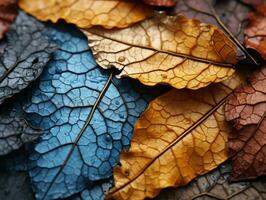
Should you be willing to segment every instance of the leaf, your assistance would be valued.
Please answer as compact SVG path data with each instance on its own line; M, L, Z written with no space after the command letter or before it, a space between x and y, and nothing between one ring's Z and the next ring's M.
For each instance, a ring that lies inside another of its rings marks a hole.
M51 199L64 198L77 193L86 188L95 187L98 180L110 178L112 175L112 167L118 163L120 151L129 146L134 124L141 112L145 109L147 102L151 97L151 92L158 89L145 89L140 86L134 89L129 80L116 80L111 73L103 70L97 66L88 47L86 38L73 27L56 25L50 28L47 32L50 38L54 39L59 48L56 52L46 68L40 78L40 82L33 91L31 101L25 105L25 111L28 115L29 120L34 126L44 128L44 135L43 135L31 154L29 164L30 168L29 172L36 194L36 199Z
M2 39L6 31L7 32L9 28L9 27L17 15L17 0L1 0L0 3L0 40Z
M171 17L162 15L147 20L132 27L120 30L106 30L99 28L84 30L84 32L88 37L90 46L98 64L105 69L113 66L122 71L118 77L130 76L129 77L140 80L144 84L151 86L155 85L159 83L168 84L176 88L184 88L197 89L208 85L213 82L219 82L231 76L234 72L233 66L236 62L236 48L232 42L220 31L216 27L201 23L200 21L188 19L181 16Z
M0 105L7 98L8 98L19 92L26 87L41 74L42 70L50 58L50 54L55 50L55 45L50 42L46 36L42 35L43 25L33 18L26 15L21 11L15 22L11 27L7 35L7 43L4 49L4 53L0 55Z
M169 92L157 98L150 103L148 107L135 124L131 146L128 152L122 152L120 161L121 166L114 169L115 188L111 190L107 199L113 198L117 200L124 199L130 200L131 199L137 200L156 196L162 188L173 186L178 187L186 184L199 175L204 174L215 168L227 159L227 135L230 129L224 118L224 105L227 95L241 82L237 77L228 81L195 91L187 90L177 90L173 89Z
M151 15L151 10L147 7L139 2L135 0L114 0L110 1L102 0L56 0L52 1L42 0L20 0L19 5L22 9L36 17L40 20L45 21L50 20L55 23L60 19L63 19L69 23L75 24L81 28L87 28L99 25L109 29L116 27L123 28L131 25L137 22L142 20Z
M177 189L173 188L168 189L161 193L155 200L186 200L190 199L201 200L220 200L225 199L230 200L261 199L265 199L266 193L266 184L265 180L260 180L252 182L229 183L229 176L231 169L231 165L228 163L221 165L216 169L209 173L203 176L198 177L198 178L186 186Z
M175 13L183 15L190 18L195 18L203 22L215 25L222 29L225 29L221 26L220 22L222 22L229 31L241 42L243 42L244 38L243 30L245 26L245 20L249 11L249 7L238 1L224 0L226 1L204 0L178 0L175 9Z
M18 105L10 103L8 104L3 105L0 109L0 155L4 155L10 153L10 152L19 148L25 143L35 140L39 137L42 132L42 131L33 127L26 121L25 116L19 104Z
M171 7L175 5L176 4L175 0L142 0L147 4L153 6L160 6Z
M257 6L257 8L256 12L250 13L249 16L249 23L247 27L245 29L245 46L248 48L252 48L258 51L263 58L266 59L266 13L265 15L266 9L266 3L265 3Z
M34 200L34 198L31 190L30 185L28 178L26 174L21 172L0 172L0 199L13 200Z
M252 75L250 82L235 90L233 94L230 97L225 107L225 111L226 119L233 122L236 130L232 132L229 141L230 152L233 158L232 180L251 179L261 175L266 175L266 161L265 157L266 145L266 105L266 93L265 89L266 81L266 69L265 67Z

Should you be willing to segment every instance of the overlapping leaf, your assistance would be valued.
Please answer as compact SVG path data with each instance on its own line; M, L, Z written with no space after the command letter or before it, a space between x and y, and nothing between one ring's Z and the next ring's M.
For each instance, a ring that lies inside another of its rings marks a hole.
M114 0L110 1L102 0L56 0L52 1L42 0L20 0L19 5L22 9L36 17L40 20L44 21L51 20L52 22L56 22L60 19L63 19L69 23L73 23L82 28L88 28L92 26L99 25L107 28L120 27L118 28L126 27L132 24L142 20L151 14L151 10L139 1L133 0Z
M233 157L233 162L232 179L236 180L254 178L261 175L266 175L266 161L265 157L266 151L266 80L266 69L265 67L253 74L249 83L235 90L233 95L229 99L225 108L225 113L227 120L232 121L236 129L237 130L233 131L229 140L229 145L231 153Z
M24 114L19 105L7 104L9 105L3 105L0 109L0 155L4 155L12 151L17 149L23 145L24 143L32 141L38 138L42 132L42 131L31 126L25 119L25 118Z
M128 80L118 80L112 77L110 73L101 69L95 62L88 48L87 41L82 34L75 30L75 28L67 26L58 28L52 27L47 31L48 36L54 39L59 48L41 76L39 85L33 91L31 101L25 106L25 110L29 116L30 122L34 125L44 129L44 133L31 155L29 164L31 168L29 171L35 190L37 199L47 199L64 198L79 192L88 187L93 189L99 180L111 177L112 173L112 167L118 163L120 151L129 145L134 123L144 109L151 94L150 89L147 95L143 87L134 88ZM97 193L91 195L96 199Z
M96 58L97 63L104 68L110 68L113 66L121 70L120 77L127 76L140 80L143 84L150 85L155 85L159 83L169 84L176 88L184 88L197 89L208 85L213 82L219 82L231 76L234 72L233 68L236 61L236 48L232 42L219 30L216 27L202 23L197 20L192 20L181 16L171 17L159 14L158 16L144 21L132 27L120 30L106 30L99 28L95 28L84 30L89 39L89 44Z
M34 200L29 181L26 173L20 172L13 172L9 173L5 172L0 172L0 199L5 200L3 199L10 200Z
M240 42L243 42L244 36L243 31L245 24L245 20L250 9L239 1L225 0L221 1L209 0L178 0L175 10L175 13L184 15L191 18L195 18L204 22L212 24L217 26L222 29L226 28L236 37L237 37ZM221 22L226 26L221 26Z
M17 0L1 0L0 3L0 41L3 38L4 34L8 29L11 24L17 15Z
M203 176L201 176L186 186L176 189L168 189L161 193L156 200L189 200L193 199L200 200L220 200L224 199L229 200L238 200L261 199L265 199L266 195L266 181L262 180L251 182L229 183L229 175L231 171L231 167L230 163L226 163L228 164L223 164L219 166L219 168Z
M263 58L266 59L266 2L263 4L261 4L257 6L257 8L256 12L250 13L249 16L249 25L246 27L245 32L245 44L247 48L252 48L258 51Z
M29 83L36 79L40 74L50 58L50 54L55 50L55 45L50 42L47 37L42 34L42 31L44 27L42 24L33 18L28 16L21 11L15 22L11 27L7 35L7 43L4 45L3 52L0 56L0 104L7 98L8 98L19 92L23 89L29 85Z
M179 186L184 185L199 175L204 174L215 168L227 159L227 138L230 128L224 118L224 104L227 96L239 83L239 79L235 78L229 81L195 91L187 90L173 90L153 100L148 107L135 124L134 133L131 144L130 150L121 154L120 166L114 169L115 188L110 191L109 197L117 200L122 199L132 199L137 200L156 196L162 188L173 186Z

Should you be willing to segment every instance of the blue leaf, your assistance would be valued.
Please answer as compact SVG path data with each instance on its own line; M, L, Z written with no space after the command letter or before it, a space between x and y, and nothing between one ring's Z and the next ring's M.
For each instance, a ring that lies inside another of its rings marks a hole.
M29 173L33 183L37 199L49 199L64 198L82 191L86 188L89 190L83 192L83 197L92 195L96 195L95 199L101 199L103 194L100 190L102 186L97 187L97 181L110 178L112 175L112 169L119 161L119 154L123 148L128 148L133 130L134 123L146 106L152 95L146 95L157 89L146 89L141 86L137 86L128 80L119 80L114 77L112 73L108 71L104 71L97 66L91 52L88 47L86 38L81 33L71 26L59 26L55 27L50 27L46 34L57 44L59 48L56 52L41 76L39 83L33 91L31 101L24 106L25 112L29 115L28 119L34 126L39 127L45 131L43 135L31 154L29 165L31 166ZM91 194L90 189L100 191Z

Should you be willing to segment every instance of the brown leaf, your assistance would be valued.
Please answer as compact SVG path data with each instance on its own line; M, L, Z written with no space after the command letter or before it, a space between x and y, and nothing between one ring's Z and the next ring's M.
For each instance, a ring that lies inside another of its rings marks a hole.
M240 78L232 78L230 80L195 91L189 90L177 90L173 89L169 92L153 100L148 107L135 124L134 133L129 152L122 153L120 161L121 165L114 169L115 188L110 193L107 199L112 198L117 200L124 199L130 200L131 199L138 200L156 196L162 188L173 186L179 186L184 185L199 175L204 174L215 168L227 159L227 135L230 131L230 127L227 124L224 117L224 104L227 96L240 82Z
M249 23L245 30L245 44L247 48L252 48L258 51L265 60L266 58L266 3L264 4L258 5L257 8L256 12L250 13L249 16Z
M160 6L171 7L175 5L176 4L175 0L143 0L146 4L154 6Z
M191 18L195 18L204 22L212 24L217 26L222 29L223 29L217 21L216 17L218 17L235 37L237 37L240 42L243 42L244 37L243 34L244 23L246 18L249 11L249 7L244 5L240 1L224 0L217 0L219 1L213 0L178 0L175 10L176 13L184 15ZM213 13L212 9L216 10L217 16Z
M88 37L90 46L95 56L97 63L104 68L110 68L114 66L121 71L119 77L127 76L139 80L144 84L152 86L161 83L171 85L176 88L184 88L197 89L208 85L213 82L219 82L224 80L231 76L234 72L233 66L236 62L236 47L217 27L181 16L172 17L159 14L153 18L146 20L129 28L118 30L107 30L100 28L95 28L84 30L84 32Z
M186 186L177 189L175 188L171 188L167 189L160 194L155 200L247 200L254 199L252 200L258 199L263 200L266 196L266 180L259 180L251 182L244 182L230 183L229 178L231 167L230 163L226 163L219 166L220 167L207 174L199 177Z
M4 34L8 29L11 24L17 15L17 0L1 0L0 3L0 39L2 39L4 35Z
M235 90L233 94L230 97L225 107L225 111L226 119L233 122L236 130L231 133L229 141L230 154L233 156L233 161L232 180L251 179L261 175L266 175L266 116L265 118L266 110L266 69L265 67L253 74L249 83Z
M60 19L64 19L66 21L77 25L82 28L88 28L92 26L99 25L108 28L118 27L121 28L126 27L132 24L142 20L151 14L151 10L139 1L135 0L114 0L110 1L102 0L52 0L54 1L46 0L19 0L19 6L27 12L36 17L40 20L44 21L51 20L52 22L56 22Z

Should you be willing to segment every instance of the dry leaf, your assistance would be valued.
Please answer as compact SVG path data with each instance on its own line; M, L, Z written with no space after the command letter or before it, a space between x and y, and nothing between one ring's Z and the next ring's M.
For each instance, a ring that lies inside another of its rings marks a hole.
M4 34L8 29L11 24L17 15L17 0L1 0L0 3L0 39L2 39L4 35Z
M238 1L226 0L227 1L205 0L178 0L175 10L175 13L184 15L190 18L195 18L202 21L202 22L212 24L218 26L221 30L223 27L219 25L218 19L222 22L235 37L242 43L244 39L243 29L245 25L245 20L250 9L249 7ZM216 17L214 12L216 12Z
M230 153L233 157L233 163L232 178L233 180L250 179L262 175L266 175L266 116L266 69L265 67L253 74L249 83L235 90L229 99L225 107L225 111L226 119L233 122L236 130L230 134L229 143Z
M231 166L229 162L221 165L216 169L209 173L194 180L189 184L183 187L179 188L170 188L160 193L160 195L154 200L252 200L261 200L265 199L266 195L266 180L259 180L251 182L244 182L230 183L229 178L231 170Z
M27 12L36 17L40 20L44 21L51 20L52 22L56 22L60 19L63 19L69 23L73 23L82 28L88 28L95 25L99 25L107 28L120 27L118 28L126 27L132 24L142 20L151 14L151 10L140 2L139 1L125 0L113 0L111 1L101 0L39 0L19 0L19 6Z
M197 89L208 85L213 82L220 82L232 75L234 71L233 67L236 62L236 47L224 34L214 26L202 23L197 20L192 20L182 16L173 17L162 15L158 15L151 19L148 19L132 27L120 30L105 30L101 28L94 28L83 31L88 37L90 46L96 58L97 63L104 68L110 68L113 66L121 70L120 77L127 76L138 79L144 84L152 86L160 83L169 84L176 88L184 88Z
M174 6L176 2L174 1L176 0L143 0L146 4L154 6L161 6L170 7Z
M229 93L239 84L240 80L236 78L219 84L195 91L187 90L177 90L173 89L169 92L153 100L148 107L135 124L134 133L129 152L125 152L121 154L120 166L114 169L115 188L110 193L108 198L113 198L117 200L124 199L130 200L131 199L137 200L156 196L162 188L173 186L179 186L184 185L199 175L202 175L215 168L227 159L227 135L230 131L230 127L227 124L224 118L224 106L225 100Z
M245 44L247 48L252 48L258 51L265 60L266 58L266 3L257 6L257 12L249 14L249 25L246 27L245 32Z

